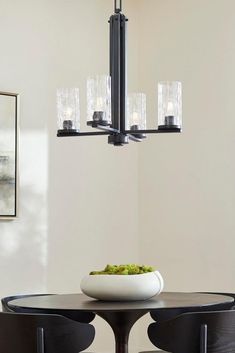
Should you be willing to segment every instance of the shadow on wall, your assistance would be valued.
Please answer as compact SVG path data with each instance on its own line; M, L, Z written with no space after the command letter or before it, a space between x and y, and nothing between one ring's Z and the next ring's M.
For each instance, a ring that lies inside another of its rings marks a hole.
M30 132L25 134L21 133L21 150L19 171L20 177L19 200L19 218L12 221L0 221L0 276L1 280L0 289L0 296L2 296L19 293L36 292L42 292L46 290L47 243L47 141L45 133Z

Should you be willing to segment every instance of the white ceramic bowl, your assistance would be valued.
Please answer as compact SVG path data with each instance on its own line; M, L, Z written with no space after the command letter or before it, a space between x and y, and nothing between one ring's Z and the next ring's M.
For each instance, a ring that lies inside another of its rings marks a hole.
M81 289L83 293L90 297L101 300L110 301L128 301L145 300L159 294L163 289L164 283L163 279L161 275L158 271L135 275L89 275L83 278L81 282Z

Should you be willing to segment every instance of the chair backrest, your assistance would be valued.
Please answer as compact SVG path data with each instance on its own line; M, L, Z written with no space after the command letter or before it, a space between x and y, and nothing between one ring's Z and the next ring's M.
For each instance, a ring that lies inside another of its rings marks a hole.
M151 323L148 329L148 334L151 341L155 346L166 351L176 353L235 353L235 311L230 310L226 311L206 312L183 314L173 319L159 323Z
M20 308L16 308L13 310L9 304L10 301L17 299L31 297L42 296L53 295L51 294L25 294L21 295L14 295L5 297L1 299L2 309L3 312L22 312L24 311ZM26 312L25 310L24 312Z
M32 314L8 313L0 313L0 352L9 353L78 353L89 347L93 341L95 334L95 330L92 325L79 323L58 315Z
M203 312L208 311L229 310L234 310L235 308L235 302L231 302L233 303L225 303L213 305L211 306L198 308L198 307L179 308L173 309L167 309L155 310L150 313L150 314L154 321L161 322L168 320L185 313L192 312ZM235 294L233 293L229 293L209 292L204 292L202 293L209 294L215 294L229 296L235 299Z
M202 293L209 294L215 294L227 296L232 297L234 300L234 302L230 303L223 304L219 304L218 310L220 310L222 309L220 308L224 308L221 310L230 310L235 310L235 293L216 292L204 292ZM216 308L215 310L217 310Z
M22 308L18 306L15 306L11 305L11 301L18 299L30 297L45 296L52 295L54 294L27 294L25 295L17 295L5 297L1 299L2 307L2 311L5 312L29 313L53 314L58 315L58 314L66 317L72 320L74 320L83 323L89 323L95 318L95 314L91 312L81 312L74 310L54 309L56 310L50 309L44 309Z

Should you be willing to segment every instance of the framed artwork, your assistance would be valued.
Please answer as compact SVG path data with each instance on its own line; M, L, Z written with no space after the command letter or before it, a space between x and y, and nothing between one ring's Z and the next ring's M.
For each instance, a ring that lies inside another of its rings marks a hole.
M18 197L17 193L18 187L18 122L19 98L18 94L12 93L0 92L0 219L13 219L17 217L17 209Z

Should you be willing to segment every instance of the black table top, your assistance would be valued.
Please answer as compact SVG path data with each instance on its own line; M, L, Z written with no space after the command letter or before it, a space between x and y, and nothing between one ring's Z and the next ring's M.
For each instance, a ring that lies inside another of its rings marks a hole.
M235 301L232 297L221 295L198 293L168 292L164 292L159 295L155 296L148 300L128 302L113 302L93 300L83 294L72 294L56 295L44 296L28 297L14 300L8 303L12 307L18 307L28 309L45 309L49 311L52 310L65 310L88 311L96 313L122 311L149 311L163 309L184 308L197 307L201 308L219 304L225 304Z

